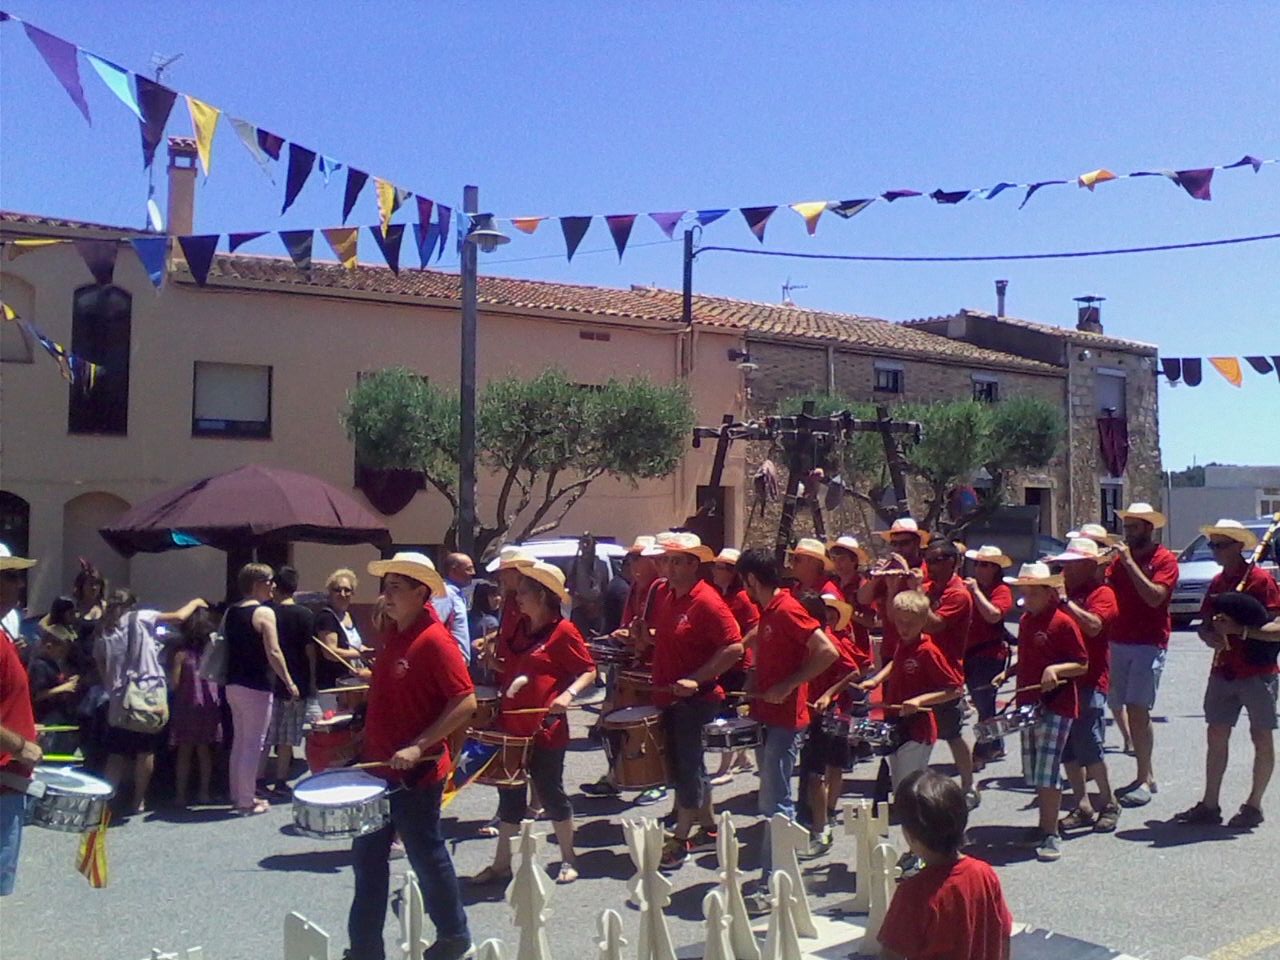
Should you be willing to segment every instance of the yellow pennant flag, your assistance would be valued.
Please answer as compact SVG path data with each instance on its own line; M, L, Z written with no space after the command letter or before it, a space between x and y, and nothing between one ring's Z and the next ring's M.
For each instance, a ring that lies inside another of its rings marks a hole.
M815 233L820 216L829 208L829 203L825 201L812 201L792 204L789 207L805 220L808 234L812 237Z
M389 223L392 216L399 207L399 199L396 188L393 184L380 178L374 177L380 220L382 236L387 237Z
M1209 357L1209 362L1229 383L1238 388L1242 387L1242 370L1239 359L1235 357Z
M0 302L0 317L5 321L16 321L18 317L17 313L7 304Z
M209 175L213 137L221 114L220 109L187 95L186 99L197 145L197 152L206 177Z
M332 228L321 230L322 234L335 254L346 269L354 270L357 265L358 227Z
M523 217L521 218L515 218L511 221L514 227L529 235L533 234L546 217Z
M1078 185L1082 187L1086 187L1092 191L1097 184L1116 179L1116 175L1110 171L1105 169L1098 169L1080 175L1078 178Z
M104 809L99 825L83 835L78 850L76 862L77 870L86 877L91 887L96 889L105 887L108 881L108 866L106 848L106 840L110 817L109 809Z

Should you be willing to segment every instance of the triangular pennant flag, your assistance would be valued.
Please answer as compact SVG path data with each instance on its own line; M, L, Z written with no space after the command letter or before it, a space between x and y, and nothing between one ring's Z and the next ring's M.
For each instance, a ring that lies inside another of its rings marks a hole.
M97 283L103 287L112 283L118 247L115 240L75 240L75 246Z
M776 210L777 206L755 207L741 208L740 210L751 232L763 243L766 225L769 219Z
M312 172L317 153L290 141L285 197L281 212L282 216L296 199L303 186Z
M416 244L421 268L426 268L438 242L439 227L437 223L420 223L413 224Z
M456 251L460 256L467 236L475 227L475 217L472 213L462 212L456 220L455 231L455 241Z
M1097 184L1113 180L1117 178L1115 174L1108 170L1104 169L1097 169L1080 175L1077 179L1078 185L1093 191Z
M141 120L142 115L137 98L130 80L131 74L121 67L86 51L85 57L111 92Z
M1174 358L1162 357L1160 359L1162 371L1171 384L1175 383L1181 378L1182 372L1182 366L1180 358Z
M545 221L546 217L522 217L520 218L514 218L510 221L515 228L529 235L533 235L541 223Z
M1238 388L1242 386L1242 371L1239 358L1235 357L1209 357L1209 362L1229 383Z
M870 205L876 201L873 197L868 199L854 199L837 202L833 202L830 208L831 212L845 219L849 219L866 209Z
M637 215L633 214L626 215L614 215L606 216L605 220L616 247L620 262L634 225Z
M390 219L399 208L400 204L400 191L391 183L375 176L374 180L382 232L386 236Z
M413 192L408 190L397 187L396 190L396 205L397 209L414 196Z
M570 261L588 230L592 221L592 216L571 216L559 218L566 244L568 260Z
M314 231L309 229L299 230L279 231L279 235L286 249L294 263L300 270L309 271L311 267Z
M284 138L258 127L257 132L257 142L262 151L273 160L279 161L282 149L286 142Z
M130 239L136 254L154 286L158 289L162 286L165 277L166 263L169 247L169 237L143 237Z
M1182 358L1182 369L1184 382L1189 386L1194 387L1199 385L1202 381L1202 363L1200 358Z
M352 211L358 197L368 180L368 174L353 167L348 167L348 171L345 188L342 220L344 224Z
M1273 369L1272 363L1264 356L1247 356L1243 359L1258 373L1264 375L1271 373ZM1277 373L1280 377L1280 367L1277 367Z
M695 215L699 225L704 227L713 223L725 216L730 212L730 208L720 208L716 209L706 209L697 211Z
M354 270L358 264L357 255L359 227L342 227L322 230L322 234L328 243L335 255L346 269Z
M673 239L675 229L687 211L670 211L668 212L661 212L649 213L648 215L659 227L662 231L669 239Z
M1255 173L1259 172L1261 166L1264 161L1250 155L1246 155L1239 160L1231 164L1225 165L1222 169L1231 169L1248 165L1252 167Z
M1211 200L1211 183L1214 171L1213 167L1192 170L1176 171L1175 180L1192 198L1207 201Z
M82 114L87 122L91 123L90 113L79 74L78 49L75 45L61 38L48 33L24 21L23 25L27 35L42 57L51 71Z
M416 203L418 215L418 222L421 224L429 224L431 220L434 207L434 201L420 196L416 198Z
M1035 193L1045 186L1065 184L1069 181L1063 180L1050 180L1029 184L1025 196L1019 206L1019 211L1023 208Z
M881 197L888 202L892 202L898 199L922 196L921 192L908 189L901 189L897 190L892 190L882 194Z
M219 235L199 235L181 236L177 238L190 272L198 285L205 286L219 239Z
M343 164L327 156L321 155L318 161L318 167L324 179L326 187L330 181L331 175L342 169Z
M823 212L830 208L830 203L826 201L813 201L791 204L790 208L804 219L809 236L815 235L818 222Z
M198 155L206 177L209 175L213 136L221 115L221 110L186 94L185 97L192 122Z
M18 317L17 313L7 304L0 302L0 320L7 321L16 321Z
M983 199L991 199L1007 189L1014 188L1016 184L1005 182L1001 182L981 192Z
M1278 378L1280 378L1280 355L1272 355L1270 359Z
M265 235L266 231L255 231L253 232L247 232L233 233L229 235L229 251L234 252L243 244Z
M60 344L49 338L27 321L19 321L25 330L36 339L58 366L60 374L68 383L74 383L75 377L68 360L68 351Z
M928 195L939 204L955 204L960 202L967 198L972 191L968 190L946 192L940 189L937 189Z
M381 227L373 227L369 228L390 269L398 275L400 251L405 227L402 223L389 226L384 234Z
M443 254L446 242L449 235L449 230L452 208L443 204L437 204L438 240L439 244L436 256L437 262Z
M150 167L154 159L155 151L163 137L167 121L177 97L177 92L137 74L135 79L142 118L139 122L144 160L144 169Z
M274 179L271 174L270 159L258 143L258 129L250 123L237 118L229 117L230 122L240 140L264 173L274 184Z

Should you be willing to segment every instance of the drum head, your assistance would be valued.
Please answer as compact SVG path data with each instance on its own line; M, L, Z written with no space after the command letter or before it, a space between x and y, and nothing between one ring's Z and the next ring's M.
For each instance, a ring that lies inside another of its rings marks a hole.
M758 727L759 723L751 718L737 717L725 718L721 717L715 719L705 726L712 727L729 731L736 731L752 729Z
M310 776L296 785L293 791L294 797L302 802L319 805L342 805L361 802L374 798L386 790L387 782L364 771L332 770Z
M501 695L497 687L486 685L475 685L474 691L477 702L496 701L500 699Z
M367 687L369 683L369 679L353 676L339 678L337 681L337 687Z
M641 722L660 716L662 710L653 706L644 705L622 708L611 712L604 717L605 724L626 725Z
M76 769L44 766L37 766L34 770L34 778L44 783L48 789L63 793L85 796L111 796L114 791L110 783Z
M350 713L339 713L329 718L318 720L314 720L311 724L313 731L321 733L330 733L339 730L352 723L354 716Z

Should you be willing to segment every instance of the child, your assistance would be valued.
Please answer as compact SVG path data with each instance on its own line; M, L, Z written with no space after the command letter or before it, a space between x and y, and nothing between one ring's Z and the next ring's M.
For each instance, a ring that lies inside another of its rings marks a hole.
M1036 845L1037 859L1056 862L1061 855L1058 819L1061 804L1060 769L1072 722L1079 714L1077 679L1088 673L1088 651L1077 623L1060 607L1063 576L1053 576L1045 562L1023 564L1017 577L1005 577L1005 582L1018 588L1024 598L1025 610L1020 622L1016 672L1019 707L1040 703L1043 713L1035 725L1022 730L1022 757L1025 782L1037 790L1039 823L1027 836Z
M181 624L181 642L170 663L169 684L171 694L170 743L177 748L175 802L180 808L188 805L188 788L193 751L198 762L199 779L198 804L211 804L212 748L219 741L221 714L216 686L199 675L201 661L209 639L215 631L214 620L207 609L199 608Z
M878 936L883 960L1008 960L1013 921L995 871L983 861L960 854L969 815L963 791L953 780L926 769L906 777L895 794L895 805L910 852L926 864L920 872L901 881L890 904Z

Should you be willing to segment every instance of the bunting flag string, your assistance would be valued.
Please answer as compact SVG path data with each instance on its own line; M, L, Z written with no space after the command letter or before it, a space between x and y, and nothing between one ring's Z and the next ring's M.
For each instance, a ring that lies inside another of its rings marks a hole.
M221 114L221 110L190 96L185 96L193 128L193 132L197 145L197 153L206 177L209 175L213 137Z
M1190 387L1201 385L1204 359L1229 384L1237 388L1242 387L1244 382L1242 359L1255 372L1263 376L1275 373L1280 382L1280 354L1267 356L1263 355L1253 355L1242 357L1227 356L1195 357L1159 357L1160 371L1172 386L1183 384Z
M24 334L39 344L58 366L60 375L70 384L80 383L85 390L92 390L103 369L101 365L86 360L74 354L61 344L48 337L32 322L22 317L8 304L0 301L0 322L14 322L23 330Z

